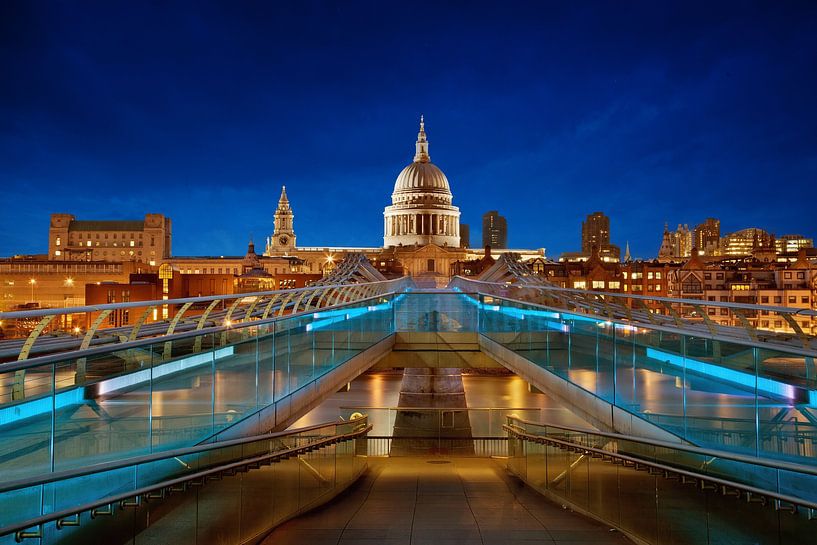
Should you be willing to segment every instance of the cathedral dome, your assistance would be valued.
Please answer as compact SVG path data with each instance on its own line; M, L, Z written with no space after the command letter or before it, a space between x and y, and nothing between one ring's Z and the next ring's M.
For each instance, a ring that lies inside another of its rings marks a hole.
M449 183L447 177L437 166L430 162L413 162L404 168L398 176L395 183L394 189L394 193L411 192L426 192L443 193L450 196L451 194Z
M392 195L392 205L387 207L384 212L385 220L384 247L397 246L436 244L440 246L451 246L456 247L460 246L459 225L460 210L452 204L453 198L447 176L430 161L427 136L425 132L424 121L421 116L420 127L416 143L416 151L413 162L404 168L397 177Z

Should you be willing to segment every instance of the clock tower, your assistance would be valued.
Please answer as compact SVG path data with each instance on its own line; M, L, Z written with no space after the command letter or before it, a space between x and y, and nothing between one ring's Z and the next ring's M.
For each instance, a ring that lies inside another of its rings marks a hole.
M274 215L274 232L268 244L268 253L285 253L291 250L295 249L296 238L293 225L294 216L286 193L285 186L283 186L277 209Z

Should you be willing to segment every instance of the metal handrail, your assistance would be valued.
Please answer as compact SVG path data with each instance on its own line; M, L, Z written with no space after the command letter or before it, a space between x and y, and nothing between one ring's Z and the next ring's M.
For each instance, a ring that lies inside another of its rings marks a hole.
M125 507L125 500L135 499L134 506L138 504L144 496L147 500L150 494L161 490L163 498L166 492L180 485L186 490L187 484L196 481L205 484L208 477L222 476L226 473L248 470L254 465L258 466L288 458L306 452L366 435L372 429L371 424L350 433L331 436L302 446L251 457L200 471L110 496L67 509L50 513L16 524L0 528L0 536L14 533L16 541L20 542L26 537L42 537L33 535L29 536L21 534L24 530L53 521L58 521L105 506L111 506L111 515L113 511L113 505L119 503L121 509ZM210 446L215 448L222 447L218 442Z
M806 348L800 345L796 346L774 342L775 338L771 337L772 343L765 336L762 341L753 339L749 337L741 337L718 334L714 334L705 329L693 332L683 327L665 323L651 323L643 321L627 321L613 317L599 315L598 320L605 322L626 325L637 323L642 327L650 329L686 335L691 335L729 342L739 341L740 344L757 348L772 349L779 349L783 351L792 352L817 358L817 350ZM508 297L487 293L480 292L481 295L488 296L499 300L564 314L580 314L574 311L533 302L514 299ZM738 331L746 331L741 328L728 328ZM728 326L718 326L721 332ZM695 325L689 322L689 326Z
M307 310L294 314L279 316L248 322L240 322L229 325L225 324L154 337L148 337L130 341L109 344L78 350L53 353L24 360L5 363L0 363L0 372L4 373L43 365L60 361L82 357L89 357L97 354L125 350L158 343L162 343L214 333L267 325L271 323L318 313L341 309L376 299L395 295L396 292L388 292L331 306Z
M0 494L18 489L47 484L54 482L117 469L140 464L189 455L211 450L216 447L222 448L250 443L261 440L268 440L311 431L329 426L347 424L352 421L337 420L296 429L287 430L209 443L116 460L73 469L50 473L42 477L33 479L27 478L0 483Z
M817 476L817 468L810 466L789 462L772 460L765 458L747 456L736 453L698 447L685 444L658 440L586 428L580 428L569 426L530 421L512 415L507 417L510 420L528 425L553 428L576 433L586 433L617 440L628 441L664 448L672 449L709 457L761 466L810 475Z
M732 308L747 310L766 310L780 314L793 314L813 316L817 317L817 312L809 309L798 309L790 307L779 307L764 305L756 305L744 303L736 303L709 301L695 299L675 298L659 296L650 296L578 289L536 284L525 284L521 285L482 281L458 276L454 276L451 281L459 280L464 282L499 287L505 289L509 288L539 290L562 292L585 296L590 295L608 297L616 299L635 299L664 302L676 304L711 306L717 307ZM493 295L488 292L483 295Z
M337 284L333 285L321 285L270 291L220 295L181 298L177 299L140 301L71 307L44 309L24 311L0 312L0 320L43 317L41 316L72 314L153 306L176 305L180 304L240 299L252 297L260 297L279 294L299 293L321 289L337 288L356 284ZM405 278L401 277L396 279L365 283L370 286L399 282Z
M782 510L786 509L779 502L791 504L796 514L796 506L801 506L809 510L809 520L816 520L817 503L800 498L728 480L721 478L635 457L545 436L539 436L527 433L508 425L502 427L510 434L528 441L538 443L548 443L563 449L576 451L584 455L594 455L598 458L609 458L615 460L621 460L625 465L629 463L632 468L639 470L641 466L658 470L666 478L677 476L695 479L695 482L708 483L722 488L722 493L726 494L732 489L745 493L747 501L753 501L754 496L774 498L776 509Z

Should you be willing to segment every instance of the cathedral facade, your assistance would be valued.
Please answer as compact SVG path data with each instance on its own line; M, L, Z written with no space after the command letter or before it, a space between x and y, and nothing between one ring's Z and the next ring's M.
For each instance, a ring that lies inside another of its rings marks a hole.
M265 255L293 257L303 261L303 271L328 273L347 253L361 253L367 256L374 266L387 276L410 275L416 278L425 278L439 285L446 283L456 263L469 259L480 259L484 253L483 249L467 250L461 246L459 208L453 205L453 197L448 178L430 159L429 146L424 120L421 116L413 161L400 172L395 181L390 204L384 208L383 247L352 248L338 247L298 247L295 243L294 215L284 187L274 217L274 232L267 240Z

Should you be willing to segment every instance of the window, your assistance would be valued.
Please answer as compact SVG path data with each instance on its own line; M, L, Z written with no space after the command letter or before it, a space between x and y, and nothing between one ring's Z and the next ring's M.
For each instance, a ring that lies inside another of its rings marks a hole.
M656 292L660 292L662 289L662 285L660 284L656 284L655 286L655 290Z
M729 309L725 308L721 308L720 311L720 315L724 316L728 316L729 314Z
M761 315L767 315L765 316L769 315L769 311L767 310L761 310Z
M134 247L135 246L135 242L136 241L132 240L131 239L129 243L131 247Z
M705 280L711 280L712 275L710 274L712 273L705 273L704 276Z
M626 283L623 287L623 291L626 292L628 292L628 287L629 287Z
M626 271L624 271L623 273L623 277L626 281L628 279L629 275L630 274Z
M791 304L796 303L797 299L796 296L788 296L788 303Z
M649 271L648 274L648 279L654 279L654 273L651 271Z
M87 247L91 247L91 243L92 244L90 240L88 240L87 243Z
M797 275L797 279L805 279L805 273L803 272L798 272Z
M654 290L654 286L650 284L649 286L648 284L648 292L653 292Z
M691 276L682 282L682 291L686 293L701 293L703 292L701 284L695 277Z
M774 327L777 328L781 328L782 326L782 321L778 320L777 319L774 323Z
M728 302L728 296L720 296L720 302Z
M59 237L57 237L55 241L55 245L58 246L62 245L61 244L61 238Z
M716 309L711 307L707 309L709 315L716 315Z
M806 305L809 301L809 297L807 296L801 296L801 303L806 303Z
M769 320L761 320L761 327L769 328L769 322L770 324Z
M724 279L724 273L717 273L716 275L716 279Z
M632 278L633 280L637 279L641 279L643 275L643 273L639 272L633 272L632 274Z
M575 281L573 285L574 290L575 289L585 289L587 288L586 283L586 281Z
M774 296L773 302L776 304L782 304L782 296Z
M659 280L662 279L662 271L661 273L660 271L655 273L655 279Z
M790 272L785 272L784 275L784 279L791 279L792 277L792 273Z
M593 279L592 284L593 289L604 289L606 283L602 280L594 280Z
M643 291L643 285L639 284L634 284L632 287L632 291L636 292L640 292Z
M620 289L621 285L620 281L611 281L609 282L608 283L608 288L613 289Z
M714 296L708 296L707 299L709 301L716 301L716 297Z
M61 255L61 251L60 250L56 250L55 252L55 256L59 256Z
M761 296L761 303L768 303L769 301L769 297L767 296Z

